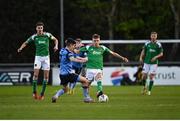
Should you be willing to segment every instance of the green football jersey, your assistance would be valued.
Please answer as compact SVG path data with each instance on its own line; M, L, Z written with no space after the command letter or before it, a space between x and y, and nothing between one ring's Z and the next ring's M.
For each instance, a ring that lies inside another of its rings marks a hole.
M151 64L158 64L158 60L157 60L153 62L151 62L151 59L156 56L162 52L163 52L163 49L161 43L159 42L151 43L153 42L150 41L146 42L143 48L144 48L145 55L144 62L144 63Z
M45 32L44 31L43 35L39 35L35 34L28 38L26 42L28 43L33 42L35 43L36 50L36 54L34 55L39 56L48 56L49 54L49 42L52 38L53 37L52 34Z
M99 46L101 47L89 46L90 45L80 48L80 52L85 52L87 53L88 61L86 63L86 68L95 69L103 69L103 54L106 52L108 52L109 54L110 50L108 48L102 45Z

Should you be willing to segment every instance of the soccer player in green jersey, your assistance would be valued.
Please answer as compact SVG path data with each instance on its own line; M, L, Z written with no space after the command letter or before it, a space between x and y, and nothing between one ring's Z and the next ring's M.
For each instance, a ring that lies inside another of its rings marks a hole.
M142 50L140 55L140 59L139 59L142 64L144 61L143 72L143 89L142 93L145 94L151 95L151 91L153 86L154 81L154 77L155 77L158 65L158 59L163 56L163 49L161 43L157 41L157 33L155 32L151 32L150 38L151 40L146 42ZM147 86L146 81L149 74L149 78L150 80L148 86L148 93L147 90Z
M127 58L122 56L117 53L112 51L106 47L102 45L100 45L100 35L96 34L95 33L92 37L92 45L88 45L84 47L80 48L80 52L85 52L87 53L88 61L86 63L86 77L89 81L89 83L90 83L95 80L97 83L97 97L98 97L103 94L102 84L103 68L103 55L105 52L109 53L118 58L126 62L128 62L128 60Z
M34 43L36 47L36 51L34 65L34 73L32 85L33 85L33 95L34 99L44 100L44 95L46 87L49 77L50 64L49 49L49 41L53 40L55 45L54 47L54 51L57 51L58 49L58 40L51 34L47 32L44 32L44 24L42 22L38 22L36 25L36 29L37 33L28 38L27 41L26 41L22 44L18 50L18 52L21 52L29 43L34 42ZM44 78L42 86L42 90L40 96L38 96L37 91L37 83L39 72L40 68L41 69L41 67L44 72Z

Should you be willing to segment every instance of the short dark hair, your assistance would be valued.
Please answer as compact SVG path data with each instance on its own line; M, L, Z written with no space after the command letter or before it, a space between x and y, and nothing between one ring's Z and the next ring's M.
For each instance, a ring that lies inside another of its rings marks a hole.
M154 34L156 34L158 33L154 31L150 33L152 34L150 35Z
M95 38L100 38L100 35L96 34L93 34L92 38L97 39Z
M76 38L75 42L76 41L81 42L81 39L80 38Z
M36 27L39 26L44 26L44 23L40 21L36 23Z
M73 38L67 38L65 42L66 42L66 46L68 46L72 44L76 44L76 43Z

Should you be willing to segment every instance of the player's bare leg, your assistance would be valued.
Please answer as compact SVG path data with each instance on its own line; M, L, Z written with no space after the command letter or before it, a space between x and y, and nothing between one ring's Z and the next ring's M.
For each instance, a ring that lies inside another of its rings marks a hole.
M84 102L87 103L91 103L95 101L90 97L89 92L89 82L85 77L79 76L80 77L80 81L82 84L83 91L84 97Z
M57 99L62 95L65 93L67 93L68 89L68 87L66 83L64 86L63 84L63 88L58 91L52 98L52 103L56 103Z

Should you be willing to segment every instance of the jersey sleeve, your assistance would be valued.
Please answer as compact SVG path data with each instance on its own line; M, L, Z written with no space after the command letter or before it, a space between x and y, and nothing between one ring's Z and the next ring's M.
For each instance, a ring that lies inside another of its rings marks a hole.
M59 53L60 57L60 59L63 58L69 59L75 56L74 55L73 53L68 51L67 49L63 48L62 48Z
M26 43L30 43L34 41L34 39L35 35L33 35L29 37L26 41Z
M54 37L51 33L46 32L46 34L51 41Z
M148 45L150 41L147 41L142 48L143 50L144 48L144 53L148 52L147 51L147 45Z
M110 53L111 50L105 46L104 45L100 46L104 49L104 52Z
M71 52L70 52L67 54L68 58L74 58L74 54Z
M87 51L89 47L87 46L82 47L80 48L80 52L86 52Z
M162 43L158 43L159 49L159 53L163 52L163 48L161 44Z

